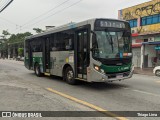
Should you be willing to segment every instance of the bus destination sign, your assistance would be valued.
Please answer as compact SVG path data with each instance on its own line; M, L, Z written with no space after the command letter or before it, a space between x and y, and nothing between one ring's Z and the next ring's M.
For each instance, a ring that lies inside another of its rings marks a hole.
M101 20L97 23L100 24L97 26L102 27L106 27L119 28L125 28L125 23L120 21L116 21L106 20Z

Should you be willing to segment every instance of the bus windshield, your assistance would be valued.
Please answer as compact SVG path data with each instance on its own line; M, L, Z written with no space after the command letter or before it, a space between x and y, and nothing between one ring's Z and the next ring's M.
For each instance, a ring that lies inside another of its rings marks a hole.
M102 59L111 58L119 58L128 57L132 55L131 52L131 42L130 33L129 33L126 31L125 30L121 31L114 30L110 31L106 29L104 30L93 31L95 32L95 37L93 43L93 57L98 58L104 58Z

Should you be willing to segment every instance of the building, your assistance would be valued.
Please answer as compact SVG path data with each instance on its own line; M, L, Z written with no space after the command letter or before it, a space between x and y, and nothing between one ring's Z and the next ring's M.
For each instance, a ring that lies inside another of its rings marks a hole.
M128 20L132 29L131 31L132 33L132 40L133 56L133 60L135 67L145 68L150 67L154 67L154 66L159 64L160 66L160 0L154 0L134 6L120 10L118 15L119 19Z

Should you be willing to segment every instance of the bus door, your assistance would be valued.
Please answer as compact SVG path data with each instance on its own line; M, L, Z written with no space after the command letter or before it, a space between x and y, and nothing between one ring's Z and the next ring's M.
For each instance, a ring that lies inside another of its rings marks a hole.
M76 45L77 43L76 48L77 48L75 52L77 53L76 56L77 57L76 62L76 66L75 68L77 69L76 74L77 72L77 77L81 79L87 79L87 69L89 61L89 53L88 49L89 51L88 46L89 46L88 43L89 45L88 29L82 29L84 30L80 30L76 32L76 39L77 37Z
M43 69L45 73L50 73L50 42L49 38L45 38L45 40L43 40Z

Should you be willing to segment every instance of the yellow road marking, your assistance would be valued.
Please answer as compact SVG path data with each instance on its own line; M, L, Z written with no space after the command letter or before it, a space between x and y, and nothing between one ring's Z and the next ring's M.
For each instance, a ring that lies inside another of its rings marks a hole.
M84 101L76 98L68 95L55 90L51 88L46 88L47 90L54 93L64 97L78 103L86 106L98 111L102 113L107 115L108 117L108 115L115 118L119 120L129 120L127 118L123 117L117 117L119 116L115 114L110 112L109 111L94 105Z

